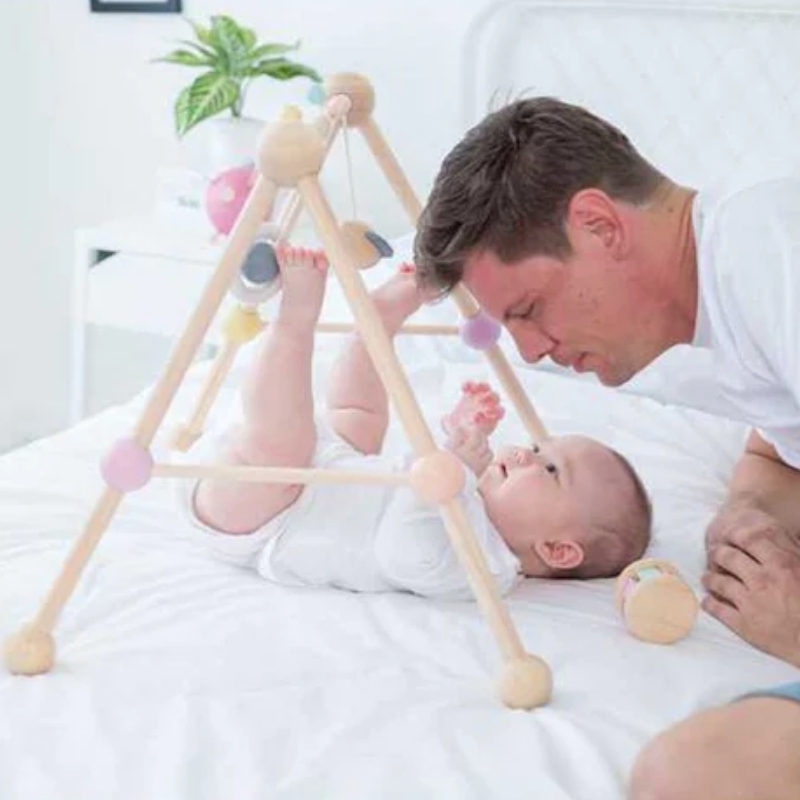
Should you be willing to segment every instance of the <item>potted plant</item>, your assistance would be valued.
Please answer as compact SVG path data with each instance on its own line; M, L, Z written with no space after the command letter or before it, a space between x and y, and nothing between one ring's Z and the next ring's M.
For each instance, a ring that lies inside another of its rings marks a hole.
M182 138L204 121L222 114L227 115L204 126L206 135L197 143L197 135L193 134L196 153L205 164L200 170L213 175L225 168L252 160L258 135L264 122L243 116L247 92L253 81L263 78L285 81L303 76L318 84L322 79L313 68L289 59L287 54L298 49L299 44L261 43L253 30L242 26L229 16L217 15L211 17L209 27L187 19L194 32L194 40L181 40L183 47L155 60L202 70L201 74L178 94L174 108L175 131Z

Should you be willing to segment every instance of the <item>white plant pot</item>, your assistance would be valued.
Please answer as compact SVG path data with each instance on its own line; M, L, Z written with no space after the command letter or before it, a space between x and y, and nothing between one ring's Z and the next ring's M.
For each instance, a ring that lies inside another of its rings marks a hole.
M184 137L183 144L185 156L189 167L209 179L230 168L254 162L260 135L265 123L261 120L245 117L220 117L202 121Z

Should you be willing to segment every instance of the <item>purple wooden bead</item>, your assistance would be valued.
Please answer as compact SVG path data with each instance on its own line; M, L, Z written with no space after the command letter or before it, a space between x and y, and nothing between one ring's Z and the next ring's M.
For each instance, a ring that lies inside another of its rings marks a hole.
M144 448L131 438L123 438L114 443L101 461L100 468L101 474L106 484L111 488L121 492L128 492L138 489L147 484L151 477L153 468L153 460L149 450Z
M471 317L463 322L460 329L460 337L467 346L480 351L487 350L497 342L501 334L501 327L498 322L484 312L480 311L475 316Z

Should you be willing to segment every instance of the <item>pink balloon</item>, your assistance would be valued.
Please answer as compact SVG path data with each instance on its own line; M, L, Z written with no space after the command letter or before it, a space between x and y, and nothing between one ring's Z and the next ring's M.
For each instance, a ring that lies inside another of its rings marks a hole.
M255 169L252 163L226 170L212 179L206 192L205 203L206 212L215 229L220 233L226 235L230 233L247 198L255 182Z

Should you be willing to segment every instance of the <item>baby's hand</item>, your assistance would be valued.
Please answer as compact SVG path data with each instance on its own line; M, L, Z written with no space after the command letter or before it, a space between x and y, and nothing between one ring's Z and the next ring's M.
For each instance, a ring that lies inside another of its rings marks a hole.
M479 478L492 462L493 456L486 434L477 426L454 425L448 432L448 438L446 442L446 447L457 456L470 469Z
M505 413L498 396L486 382L477 383L469 381L462 386L462 395L452 412L444 417L442 421L442 427L447 434L457 427L476 427L488 436L493 432Z

